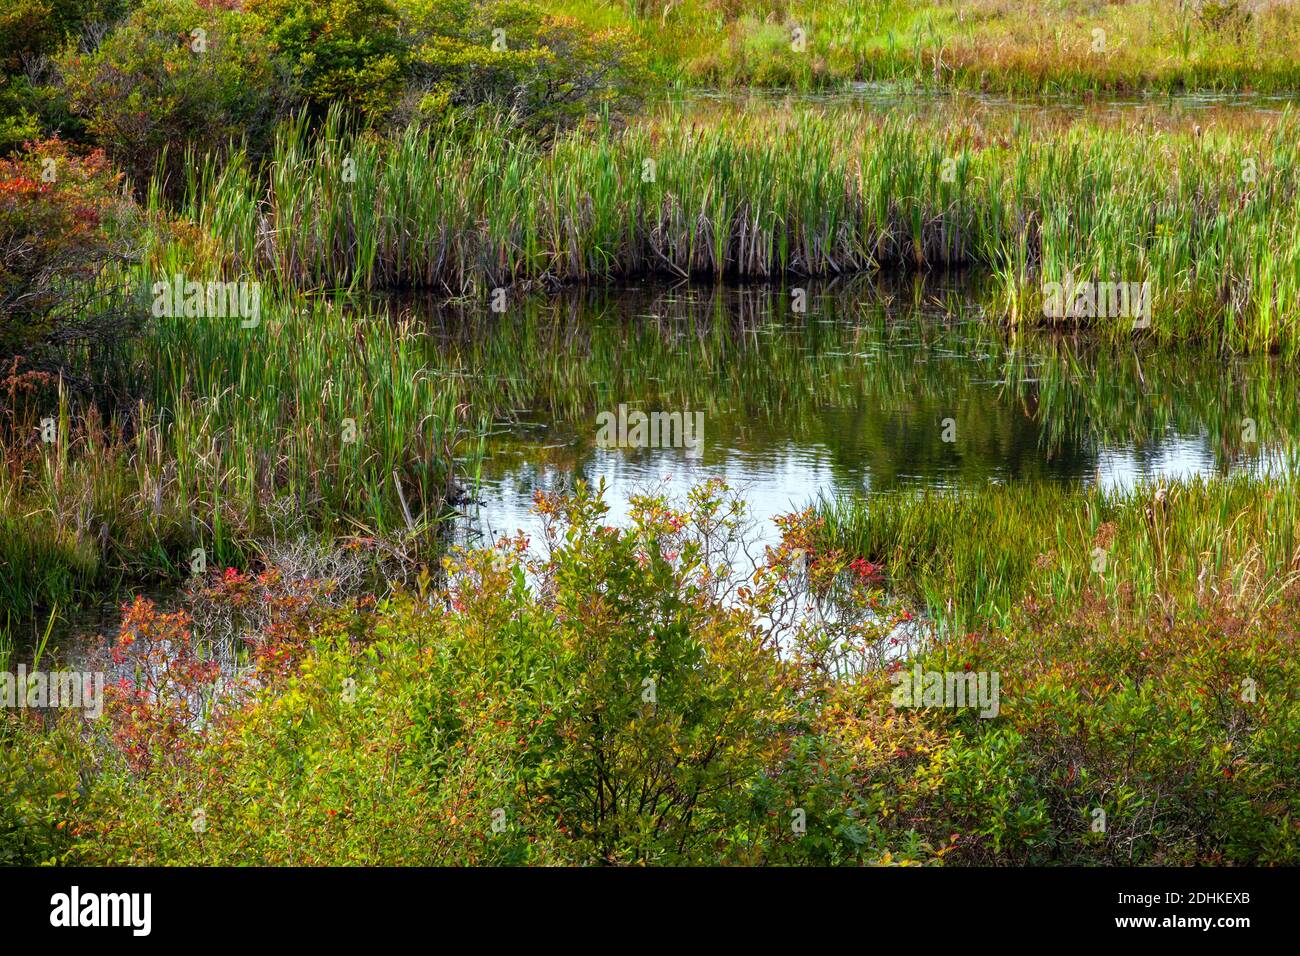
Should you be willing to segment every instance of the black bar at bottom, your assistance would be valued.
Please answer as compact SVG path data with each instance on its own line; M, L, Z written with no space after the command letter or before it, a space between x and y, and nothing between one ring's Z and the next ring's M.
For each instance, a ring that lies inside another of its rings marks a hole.
M768 943L781 929L873 933L942 933L948 941L983 938L993 941L1069 941L1099 938L1202 938L1223 944L1260 929L1276 933L1295 926L1299 869L951 869L932 868L716 870L654 869L47 869L0 869L0 906L9 945L27 938L112 937L128 946L229 940L291 943L402 940L433 931L432 944L457 926L494 945L581 936L587 928L620 926L637 938L669 933L675 942ZM111 926L85 926L86 922L116 922ZM976 935L952 937L963 928Z

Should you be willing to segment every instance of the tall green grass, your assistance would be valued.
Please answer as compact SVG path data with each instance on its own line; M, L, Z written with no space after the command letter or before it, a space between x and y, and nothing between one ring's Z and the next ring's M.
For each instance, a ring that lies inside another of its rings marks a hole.
M335 539L384 537L430 560L460 482L472 486L481 454L481 423L464 402L457 382L426 362L427 343L411 322L398 322L384 307L359 306L339 298L277 297L272 293L255 328L242 327L239 319L157 317L136 358L146 373L142 399L102 421L92 409L74 409L65 396L59 407L58 442L10 442L0 474L0 597L20 618L58 601L67 604L126 580L189 575L198 548L205 566L244 563L276 537L310 534ZM168 261L173 249L156 261L160 273L209 278L184 260Z
M1027 597L1070 608L1084 588L1098 588L1117 608L1125 604L1172 614L1218 590L1262 605L1300 577L1300 504L1294 476L1260 482L1242 477L1142 485L1130 490L1074 489L1055 484L997 485L957 492L913 491L820 502L826 543L883 563L893 585L915 598L936 618L958 628L1001 620L1015 603Z
M245 269L293 287L429 288L463 296L523 282L569 282L646 275L767 278L783 274L828 275L887 268L981 265L1000 280L994 313L1013 327L1081 321L1044 318L1042 286L1052 280L1151 283L1151 336L1162 342L1193 340L1232 351L1300 350L1300 124L1292 113L1274 121L1177 130L1130 124L1016 125L1004 131L987 130L971 117L923 122L806 106L698 113L675 110L618 132L606 126L577 133L548 146L507 139L489 127L433 132L411 129L394 141L350 137L336 122L312 138L299 123L281 129L271 170L264 176L215 158L199 162L186 210ZM1118 339L1134 335L1131 319L1084 320Z

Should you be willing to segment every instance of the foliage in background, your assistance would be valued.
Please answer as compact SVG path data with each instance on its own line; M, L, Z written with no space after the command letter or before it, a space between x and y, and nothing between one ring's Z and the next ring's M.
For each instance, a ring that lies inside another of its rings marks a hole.
M220 154L231 141L244 142L255 155L264 149L273 123L285 113L285 84L267 42L253 20L236 11L201 4L193 0L151 0L135 10L91 51L68 49L59 63L71 108L84 120L88 132L141 192L156 170L174 185L185 167L186 152Z
M73 116L68 115L65 101L51 71L50 60L66 45L91 44L129 9L134 0L8 0L0 16L0 156L54 130L66 138L83 132Z
M42 101L53 97L67 104L67 124L106 149L141 192L164 154L172 187L188 153L215 153L240 140L256 161L265 157L268 133L277 121L304 109L314 125L333 109L370 128L383 128L394 119L442 124L454 113L467 112L477 122L547 137L596 113L624 111L637 101L645 80L636 42L627 31L594 30L525 2L468 3L457 0L250 0L245 3L147 0L115 24L98 29L92 37L60 47L53 81L35 86L11 64L0 102L10 104L0 116L0 133L12 142L55 120L56 106Z
M677 86L823 88L855 81L888 81L909 87L962 88L1021 93L1061 93L1201 90L1288 91L1300 84L1300 70L1292 53L1300 36L1300 15L1288 0L1131 0L1121 3L1099 3L1094 0L854 0L782 0L649 0L576 3L571 0L542 0L546 9L574 16L596 27L630 27L648 49L652 69L662 82Z
M1300 84L1292 51L1300 33L1300 18L1287 3L1156 0L1104 5L1078 0L1009 5L996 0L970 2L756 3L745 0L656 0L632 4L531 0L211 0L172 4L185 20L176 45L197 28L209 29L196 11L238 22L237 47L267 45L274 51L275 75L269 82L261 63L241 63L238 49L216 79L177 60L166 44L140 37L141 24L121 25L139 0L15 0L0 18L0 151L54 131L69 139L91 135L116 156L124 154L143 118L130 119L110 75L86 75L76 56L94 57L101 41L110 41L109 64L143 87L141 101L185 124L172 144L220 140L230 132L227 115L243 95L241 120L259 120L306 104L317 119L335 105L370 123L444 120L450 111L472 111L483 122L501 122L545 136L602 110L622 111L655 87L822 88L855 80L887 80L904 88L925 87L1068 93L1143 90L1290 90ZM211 128L201 129L184 104L195 95L209 98ZM74 65L72 83L45 65L51 56ZM104 84L110 103L97 111L86 84ZM177 76L159 76L166 63Z
M497 125L502 121L536 136L548 137L596 114L626 112L642 98L646 76L639 44L628 30L585 29L576 19L548 14L540 5L513 0L483 3L466 0L404 0L403 9L414 47L412 57L414 116L423 121L449 118L454 112L469 111L481 122Z
M105 29L119 19L134 4L136 0L10 0L0 14L0 64L6 72L17 71L37 57L54 55L68 40L80 40L86 31L94 32Z

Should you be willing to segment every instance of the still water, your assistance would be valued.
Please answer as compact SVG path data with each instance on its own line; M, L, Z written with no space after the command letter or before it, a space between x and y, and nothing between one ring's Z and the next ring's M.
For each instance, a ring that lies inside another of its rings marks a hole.
M604 484L613 519L621 518L628 494L661 485L678 494L704 478L721 477L742 492L759 526L816 498L919 487L956 488L1035 480L1120 489L1145 481L1279 469L1300 423L1300 409L1280 397L1294 394L1294 375L1270 358L1231 359L1196 350L1103 344L1098 337L1010 337L992 326L970 281L948 280L883 285L862 281L788 287L729 288L649 285L533 296L503 315L431 313L426 320L439 363L468 378L494 422L472 503L462 509L471 535L495 536L538 526L528 511L535 491L560 491L578 480ZM702 434L695 447L602 446L600 414L616 416L620 405L647 413L701 413Z

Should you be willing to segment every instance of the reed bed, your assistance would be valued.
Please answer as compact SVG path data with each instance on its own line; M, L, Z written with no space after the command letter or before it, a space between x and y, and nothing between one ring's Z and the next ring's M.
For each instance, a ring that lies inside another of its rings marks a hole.
M1300 577L1300 500L1293 475L1261 482L1242 477L1145 484L1127 490L1073 489L1057 484L996 485L958 492L908 491L820 502L827 542L885 564L892 583L915 598L934 617L958 629L1003 620L1014 604L1029 596L1057 607L1073 607L1084 589L1099 590L1114 607L1137 607L1174 617L1219 594L1258 608L1274 599Z
M237 268L259 273L286 288L432 289L456 295L476 295L522 283L564 283L650 275L749 279L975 265L997 277L995 314L1009 326L1092 325L1119 339L1136 334L1130 316L1045 318L1043 284L1051 281L1150 283L1151 325L1136 332L1163 342L1194 340L1237 352L1280 350L1293 356L1300 345L1300 204L1297 121L1289 112L1273 122L1165 130L1150 124L1014 125L996 133L967 118L924 122L806 106L696 116L674 110L620 131L605 127L576 133L547 146L507 139L493 128L406 132L392 141L350 137L336 121L312 138L299 123L281 129L269 171L259 176L241 162L197 161L186 212L225 247Z
M483 426L463 401L458 385L426 360L427 342L408 324L392 321L385 310L332 298L277 299L265 302L258 326L246 329L235 319L157 317L136 358L149 371L145 396L106 420L60 395L57 442L7 440L0 482L0 598L19 620L57 602L66 606L125 581L185 578L201 548L203 566L244 565L267 543L307 535L389 552L430 562L436 554L450 502L476 480ZM16 423L10 434L39 434L30 423Z
M184 318L159 318L148 345L153 369L153 405L166 410L176 480L185 488L220 487L222 498L233 498L246 513L255 515L274 492L292 499L306 513L347 520L357 529L416 528L422 516L435 518L454 491L456 471L473 476L475 423L454 379L441 374L429 357L428 343L413 324L396 321L386 307L353 303L341 297L271 299L256 328L244 328L236 321L196 321Z
M1258 0L1252 3L1190 3L1185 0L1127 0L1123 3L1098 3L1091 0L1009 3L1004 0L963 0L959 3L930 0L819 0L773 4L756 0L668 0L614 5L542 0L545 7L602 29L630 27L647 48L655 73L680 86L823 87L849 80L882 80L913 84L1029 93L1062 92L1221 90L1293 91L1300 80L1294 49L1300 34L1300 18L1285 0ZM791 48L794 28L801 29L808 45L802 53ZM1110 41L1097 50L1095 29Z

